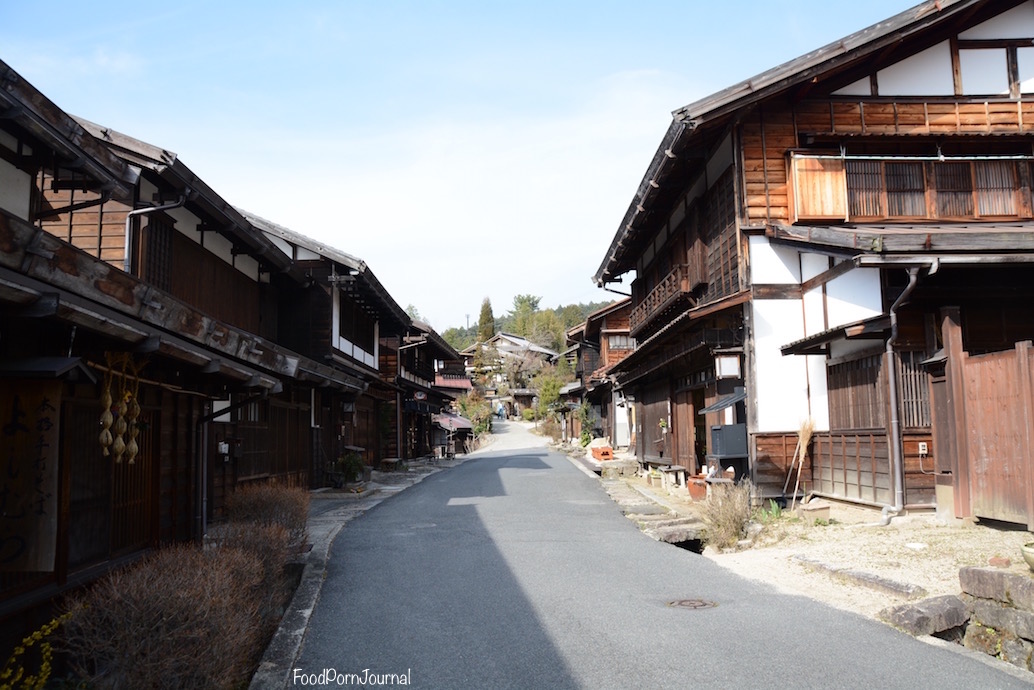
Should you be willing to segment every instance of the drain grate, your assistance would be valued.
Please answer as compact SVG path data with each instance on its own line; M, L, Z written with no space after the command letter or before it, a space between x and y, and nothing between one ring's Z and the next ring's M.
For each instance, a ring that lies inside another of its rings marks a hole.
M690 610L713 608L717 607L717 602L699 599L681 599L666 603L668 607L677 608L692 609Z

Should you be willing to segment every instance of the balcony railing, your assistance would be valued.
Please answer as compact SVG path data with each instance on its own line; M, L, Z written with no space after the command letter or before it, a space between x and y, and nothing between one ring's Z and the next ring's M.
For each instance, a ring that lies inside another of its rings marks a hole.
M649 323L656 316L682 296L689 294L688 277L688 266L684 264L678 265L654 287L648 295L634 307L630 315L630 331L633 336Z

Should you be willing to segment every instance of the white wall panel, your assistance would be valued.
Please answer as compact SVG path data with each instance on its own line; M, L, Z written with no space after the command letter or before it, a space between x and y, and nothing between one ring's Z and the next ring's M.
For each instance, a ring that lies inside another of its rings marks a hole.
M879 269L871 268L856 268L827 283L826 290L827 311L829 322L828 327L832 328L883 314Z
M1017 54L1018 68L1020 84L1020 89L1022 93L1030 93L1034 92L1034 48L1017 48Z
M990 49L960 50L959 54L963 93L969 95L984 95L1009 94L1009 80L1006 50L1002 48Z
M268 233L263 233L268 240L273 244L286 256L293 259L293 245L281 237Z
M0 207L9 213L28 222L29 216L29 208L32 184L32 177L19 169L0 159Z
M780 245L774 245L765 237L753 236L749 238L750 256L750 271L752 284L797 284L801 283L799 254L796 250Z
M807 367L809 375L810 414L814 422L816 431L828 431L830 427L829 422L829 413L827 375L827 357L819 355L810 356L795 356L807 360Z
M1034 0L1029 1L1000 14L984 23L975 26L959 34L959 39L966 40L1028 38L1034 37Z
M865 77L834 92L834 95L861 96L871 96L871 85L869 77Z
M229 264L233 265L233 259L232 252L233 246L231 242L217 233L211 232L205 234L204 241L204 245L205 249L214 254Z
M941 95L949 96L954 94L954 85L949 42L945 41L878 72L877 78L880 96L908 96Z
M780 347L803 337L803 314L800 300L756 300L751 303L754 329L754 380L752 391L757 403L757 431L764 432L790 431L798 429L801 421L808 415L808 377L805 357L783 356Z
M259 264L254 258L243 254L235 257L235 267L242 273L253 280L258 281L260 277Z

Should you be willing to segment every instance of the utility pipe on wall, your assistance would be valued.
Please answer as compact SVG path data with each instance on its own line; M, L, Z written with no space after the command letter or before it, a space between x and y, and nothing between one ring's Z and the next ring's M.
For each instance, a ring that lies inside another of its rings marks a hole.
M918 267L910 267L909 272L909 283L892 305L889 311L891 332L886 344L887 363L890 368L888 376L891 416L889 447L892 474L894 478L895 492L895 500L893 505L883 506L881 524L886 525L904 509L904 481L903 454L899 408L899 396L897 380L896 355L894 348L898 333L897 309L903 304L914 289L918 281Z
M130 211L127 215L125 223L124 249L125 253L124 262L124 271L129 274L132 268L131 233L131 222L134 217L151 213L168 210L180 207L184 205L191 190L187 189L180 197L178 201L155 207L147 207Z

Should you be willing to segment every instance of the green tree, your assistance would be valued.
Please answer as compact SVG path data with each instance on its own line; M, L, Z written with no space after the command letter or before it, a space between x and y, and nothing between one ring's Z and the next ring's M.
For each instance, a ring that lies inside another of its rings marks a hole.
M456 327L447 329L441 334L444 340L458 352L460 352L476 342L476 337L477 333L476 326L472 326L467 328L460 328Z
M485 297L482 302L478 324L477 337L478 342L486 342L492 338L495 334L495 321L489 297Z
M512 332L516 335L530 339L534 329L534 316L538 309L541 298L528 294L521 294L514 297L513 302L513 308L509 316L511 321L511 326Z
M478 436L491 431L492 410L488 401L477 391L472 391L457 399L457 406L462 416L471 421L473 428L473 433Z
M550 365L542 368L534 378L532 384L537 393L538 399L538 405L537 410L539 417L544 418L555 412L559 403L559 394L564 382L554 366Z
M405 309L406 313L412 320L419 321L425 321L418 311L417 307L410 303Z

